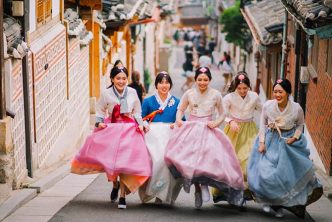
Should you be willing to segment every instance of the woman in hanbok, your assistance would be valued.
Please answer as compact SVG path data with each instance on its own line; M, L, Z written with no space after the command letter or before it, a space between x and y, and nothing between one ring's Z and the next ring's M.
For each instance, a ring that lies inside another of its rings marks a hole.
M166 146L168 142L171 130L174 126L179 99L173 96L169 92L173 84L170 75L166 72L159 72L155 79L156 94L144 99L142 107L142 113L143 119L149 121L149 132L145 134L145 141L152 160L152 175L147 183L139 189L140 199L145 203L155 198L155 203L161 204L159 203L173 204L177 197L182 187L182 180L178 179L179 180L174 179L164 161L164 155Z
M247 182L247 162L250 155L253 143L257 135L258 131L254 118L255 111L261 111L262 105L257 93L250 91L251 86L249 78L245 72L239 72L231 84L230 93L223 98L223 105L226 115L225 123L227 123L224 129L225 133L231 141L235 149L237 157L240 162L242 172L244 176L244 181ZM214 202L225 200L226 196L217 189L213 187L212 193ZM244 197L247 201L252 199L250 192L247 188L247 183L246 185L246 189L244 193Z
M118 176L120 183L120 196L117 208L122 209L126 208L126 204L125 197L126 193L135 192L148 179L151 174L151 162L149 154L144 141L143 131L144 131L143 121L141 115L141 108L139 99L135 90L127 86L128 78L128 74L125 67L114 67L111 72L111 77L112 85L102 92L96 107L96 130L86 139L85 143L73 160L71 171L77 174L87 174L105 172L109 181L117 181Z
M269 213L271 205L276 217L283 217L283 213L282 208L289 210L298 216L303 218L305 215L305 207L315 201L319 199L322 194L322 187L316 177L313 163L309 158L310 151L307 147L307 141L303 134L304 120L303 110L299 104L289 99L291 92L291 83L286 79L278 79L273 86L273 94L275 99L268 101L264 103L261 115L259 135L254 144L248 164L248 180L249 188L253 193L256 201L263 204L263 210Z
M191 185L195 184L195 207L200 208L203 202L209 201L210 197L208 186L216 187L226 193L228 197L227 201L232 204L240 206L243 204L243 192L244 188L243 177L240 165L231 142L223 132L218 128L225 119L222 102L222 97L220 92L210 87L209 85L212 78L210 71L207 67L200 67L196 70L195 77L196 87L186 91L181 99L176 116L176 126L173 130L166 149L165 157L165 161L174 177L184 179L184 190L189 194ZM188 121L184 122L181 120L187 108L189 112ZM219 115L213 121L212 117L215 113L215 109Z

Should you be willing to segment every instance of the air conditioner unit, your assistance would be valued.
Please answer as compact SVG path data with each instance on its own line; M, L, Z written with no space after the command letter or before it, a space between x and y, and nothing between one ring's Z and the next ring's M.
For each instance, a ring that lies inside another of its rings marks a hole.
M308 84L310 79L310 76L309 71L307 66L301 66L300 71L300 82L303 84Z

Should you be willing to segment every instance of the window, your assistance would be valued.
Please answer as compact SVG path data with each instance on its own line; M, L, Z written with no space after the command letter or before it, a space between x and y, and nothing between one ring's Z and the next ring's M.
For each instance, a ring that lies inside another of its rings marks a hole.
M36 9L37 27L43 26L42 25L51 20L52 16L52 0L37 0L36 3Z
M328 40L327 49L326 64L326 71L329 76L332 77L332 39L330 39Z

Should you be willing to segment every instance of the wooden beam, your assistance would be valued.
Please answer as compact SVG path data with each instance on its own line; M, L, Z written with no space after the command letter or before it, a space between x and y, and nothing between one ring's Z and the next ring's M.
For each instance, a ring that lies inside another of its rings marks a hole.
M0 121L2 118L3 120L6 115L5 89L5 83L4 64L4 56L3 37L3 28L1 28L0 31ZM3 0L0 0L0 23L2 26L3 22Z

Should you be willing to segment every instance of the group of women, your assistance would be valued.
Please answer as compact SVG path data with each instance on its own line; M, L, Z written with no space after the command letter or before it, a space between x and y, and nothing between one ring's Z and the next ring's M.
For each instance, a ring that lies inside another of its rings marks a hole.
M109 181L113 181L113 189L111 193L111 202L116 201L120 190L118 209L126 208L125 195L138 191L141 201L145 203L155 198L155 203L173 204L182 188L189 194L191 185L194 185L195 207L200 208L202 203L210 200L210 187L212 187L213 202L225 201L242 209L246 200L254 200L263 204L263 210L267 212L273 209L277 217L283 217L282 209L286 209L301 217L305 217L305 206L319 199L322 194L322 188L315 176L313 164L310 160L305 138L302 133L304 121L303 111L299 105L289 99L291 92L291 83L286 79L280 79L272 86L275 99L269 100L262 106L257 94L251 91L249 77L242 71L235 76L229 94L222 98L221 93L209 86L212 76L208 67L199 67L195 73L195 87L186 91L180 100L169 93L173 84L170 75L166 72L159 72L155 79L156 94L143 100L142 108L135 89L127 87L128 75L126 68L120 65L111 70L112 85L103 92L97 104L95 131L87 138L85 143L72 161L72 173L83 174L105 172ZM261 112L259 132L253 119L255 110ZM219 128L225 122L224 132Z

